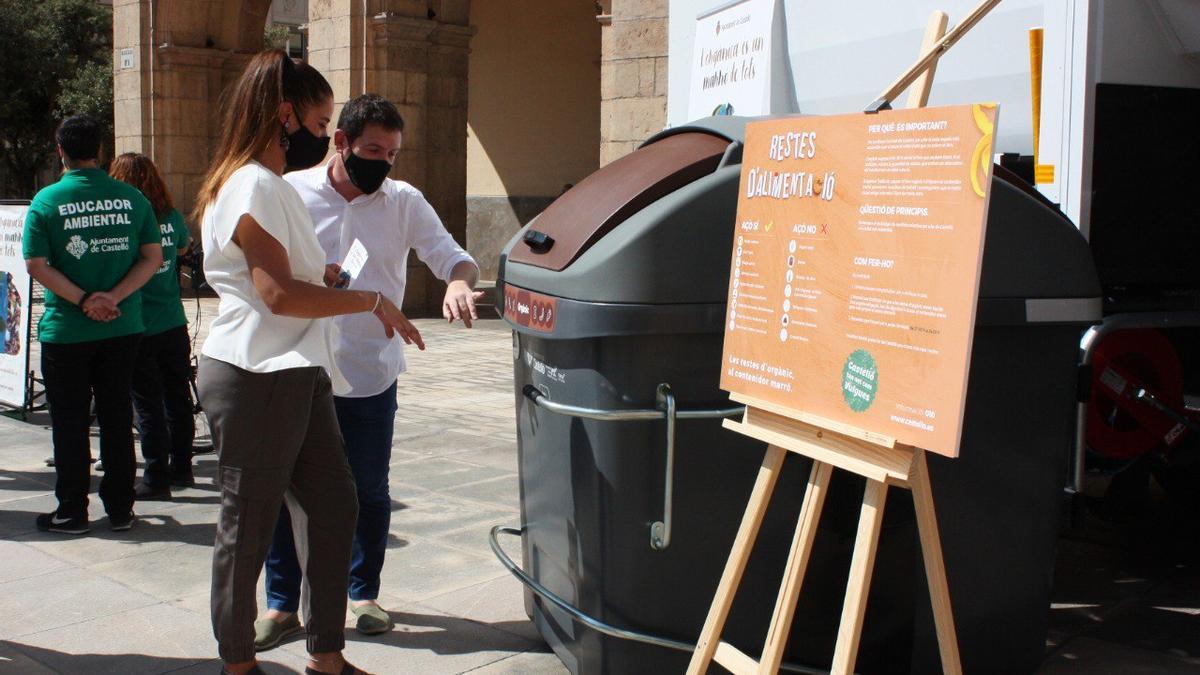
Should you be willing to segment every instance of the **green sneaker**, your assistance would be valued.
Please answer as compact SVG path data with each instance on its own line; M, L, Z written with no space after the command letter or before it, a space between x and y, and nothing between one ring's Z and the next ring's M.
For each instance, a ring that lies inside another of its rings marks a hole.
M373 603L360 606L351 605L351 611L357 617L356 630L364 635L374 635L389 632L394 628L394 622L389 613Z
M272 649L280 644L283 640L304 630L297 615L294 614L282 622L277 622L272 619L260 619L254 623L255 638L254 643L255 651L263 651Z

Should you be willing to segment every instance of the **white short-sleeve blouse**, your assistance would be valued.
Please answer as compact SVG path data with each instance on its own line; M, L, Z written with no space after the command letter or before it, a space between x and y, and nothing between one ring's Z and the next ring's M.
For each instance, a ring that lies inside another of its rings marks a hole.
M204 253L204 271L208 282L219 295L219 310L202 348L204 355L252 372L271 372L291 368L317 366L325 368L332 380L335 394L349 390L334 362L335 328L331 319L305 319L281 316L272 313L254 287L243 251L233 240L237 223L247 213L286 250L294 279L323 285L325 254L317 238L311 217L297 191L281 177L254 160L233 173L203 216L201 237Z

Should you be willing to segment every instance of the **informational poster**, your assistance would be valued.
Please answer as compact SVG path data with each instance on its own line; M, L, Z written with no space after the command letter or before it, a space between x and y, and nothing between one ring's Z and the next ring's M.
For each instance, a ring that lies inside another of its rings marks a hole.
M23 229L27 205L0 205L0 404L16 407L24 407L26 400L28 361L29 323L28 316L31 292L31 280L26 270L22 252Z
M896 439L900 443L949 456L958 455L990 186L990 168L998 108L990 103L834 116L791 117L751 123L747 128L731 269L721 385L726 390Z
M759 116L770 112L772 51L772 38L775 0L742 0L724 5L717 10L700 16L697 20L692 67L688 118L693 119L714 115Z

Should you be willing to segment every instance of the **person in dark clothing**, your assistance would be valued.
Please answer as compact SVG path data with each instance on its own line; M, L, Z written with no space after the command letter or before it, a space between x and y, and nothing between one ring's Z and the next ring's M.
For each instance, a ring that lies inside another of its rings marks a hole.
M65 120L57 131L57 151L66 170L59 181L37 192L28 210L23 235L23 253L30 275L45 287L44 313L37 330L42 347L41 364L50 411L56 475L57 510L36 517L39 530L80 535L90 531L88 512L91 401L94 395L100 431L100 457L107 469L98 491L113 530L122 531L132 527L135 477L130 390L137 347L144 328L139 290L163 263L159 228L149 201L134 187L111 178L98 166L101 127L90 117L80 115Z
M110 175L139 189L149 200L156 216L161 237L163 264L141 290L145 331L139 347L132 385L133 402L145 465L142 480L134 488L138 501L171 500L171 487L190 487L195 484L191 464L192 443L195 431L190 386L191 357L187 320L183 310L176 258L188 247L188 230L153 162L145 155L129 152L117 157L110 168Z

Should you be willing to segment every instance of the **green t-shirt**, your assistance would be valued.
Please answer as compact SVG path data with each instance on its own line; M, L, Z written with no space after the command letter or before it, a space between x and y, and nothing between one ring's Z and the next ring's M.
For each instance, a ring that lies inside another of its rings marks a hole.
M171 209L165 216L159 219L159 226L163 251L163 262L156 274L141 289L145 330L145 335L156 335L187 323L181 300L181 294L176 263L179 249L185 247L188 241L189 233L182 216L176 209Z
M158 224L149 201L133 186L113 179L100 169L78 169L67 172L58 182L39 191L29 207L24 228L23 253L25 259L44 257L56 269L86 292L110 291L126 275L139 258L139 246L161 240ZM120 303L121 316L105 324L88 318L78 306L47 289L45 293L45 311L39 323L39 340L48 343L74 343L100 340L143 332L142 299L137 291Z

